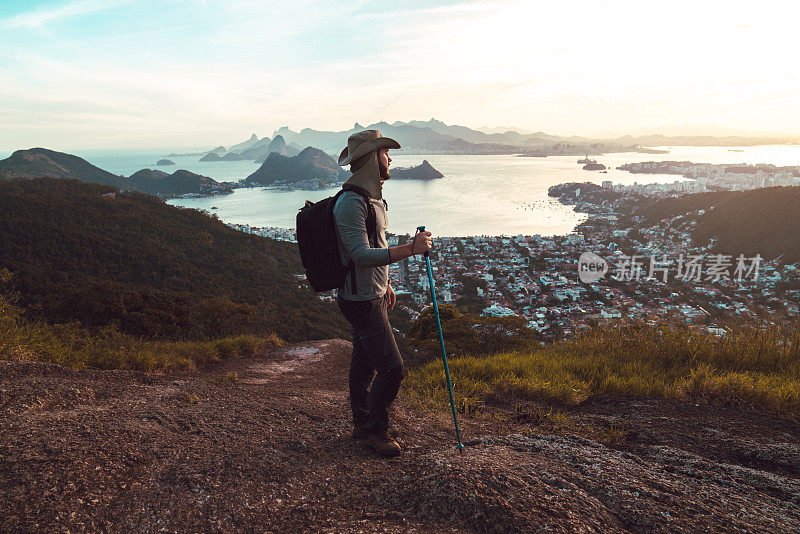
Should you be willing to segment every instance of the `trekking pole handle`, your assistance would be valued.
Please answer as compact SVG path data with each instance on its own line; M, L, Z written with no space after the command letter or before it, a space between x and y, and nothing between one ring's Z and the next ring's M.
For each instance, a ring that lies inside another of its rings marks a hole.
M417 228L417 233L416 232L415 234L415 238L418 233L426 231L425 230L425 226L423 225L418 227ZM427 250L423 253L425 257L428 257L429 255L429 250L428 252ZM412 248L413 246L413 241L412 243Z

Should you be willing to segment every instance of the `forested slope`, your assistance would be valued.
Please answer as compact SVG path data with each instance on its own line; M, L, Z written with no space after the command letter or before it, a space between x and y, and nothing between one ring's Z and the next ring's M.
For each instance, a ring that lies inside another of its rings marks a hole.
M294 275L303 271L295 245L235 231L218 220L197 211L170 206L152 196L134 192L103 197L115 188L71 179L45 179L0 181L0 266L13 272L12 287L21 293L21 302L32 315L54 322L79 321L88 326L115 324L124 332L147 337L207 339L232 334L274 332L288 341L340 336L346 332L345 323L334 306L320 302Z

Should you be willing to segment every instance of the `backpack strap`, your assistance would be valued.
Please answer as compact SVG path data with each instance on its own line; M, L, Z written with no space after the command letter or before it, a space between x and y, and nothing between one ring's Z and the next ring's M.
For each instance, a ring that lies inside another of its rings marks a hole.
M368 242L375 249L377 241L377 218L374 206L372 205L369 194L361 188L349 184L342 187L342 191L352 191L358 194L365 202L367 209L367 217L365 223L367 232ZM355 263L350 258L349 269L351 276L351 291L353 295L358 295Z

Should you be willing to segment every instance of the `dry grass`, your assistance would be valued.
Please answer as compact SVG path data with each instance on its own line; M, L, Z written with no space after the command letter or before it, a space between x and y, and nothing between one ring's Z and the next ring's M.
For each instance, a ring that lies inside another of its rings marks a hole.
M251 355L257 351L282 345L283 341L274 335L263 337L244 335L208 341L188 341L178 342L145 340L121 333L110 327L90 334L75 324L53 325L26 320L19 309L4 296L0 296L0 360L36 360L56 363L73 368L127 369L149 372L194 371L232 357ZM237 377L230 377L231 382Z
M599 328L578 337L528 351L505 353L483 357L460 357L449 362L457 406L475 406L492 397L512 403L521 399L536 400L559 404L575 404L594 394L659 396L698 399L722 403L745 403L779 411L800 412L800 329L741 327L720 338L683 327L672 329L635 324L618 327ZM417 402L449 407L441 360L413 370L406 383L406 393Z

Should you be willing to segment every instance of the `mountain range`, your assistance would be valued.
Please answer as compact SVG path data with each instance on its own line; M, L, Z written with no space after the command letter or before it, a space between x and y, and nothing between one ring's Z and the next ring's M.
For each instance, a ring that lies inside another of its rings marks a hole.
M260 163L264 162L270 153L275 152L284 156L295 156L299 154L301 150L300 146L294 143L287 145L284 139L281 135L277 135L272 139L266 137L259 139L255 132L249 139L243 142L233 145L228 150L224 146L220 146L210 151L199 160L203 162L252 160Z
M406 122L398 121L391 124L383 121L364 126L356 121L351 129L340 131L325 131L306 128L296 131L284 126L274 131L272 140L268 137L260 138L254 133L245 141L235 144L227 151L222 147L215 148L216 156L209 154L202 161L218 161L228 154L228 159L248 159L257 154L257 162L264 162L271 151L283 152L269 148L278 136L286 143L286 156L296 156L303 147L312 146L320 149L335 157L346 146L348 137L353 133L366 129L379 129L383 135L397 140L403 146L398 153L437 154L520 154L534 156L599 154L609 152L635 151L641 147L678 145L697 146L747 146L763 144L798 143L800 139L779 135L720 128L712 130L720 135L687 135L691 130L686 128L666 127L661 132L643 131L639 134L612 138L595 138L576 136L558 136L539 131L535 132L513 127L484 127L475 129L459 125L449 125L435 118L425 121L414 120ZM712 131L707 128L701 131Z
M401 151L416 153L486 154L536 153L545 147L552 147L560 153L576 154L591 152L635 149L630 145L600 144L596 141L577 137L557 137L540 132L532 134L525 134L513 131L489 134L462 126L446 124L435 119L427 121L396 122L391 124L384 121L364 126L356 122L351 129L343 131L321 131L305 128L298 133L285 126L275 131L275 135L280 135L289 142L314 146L336 155L347 143L347 139L351 134L364 129L379 129L384 136L394 138L402 145Z
M456 125L449 125L432 117L428 122L415 120L407 122L397 121L393 123L380 122L362 126L357 121L351 129L342 131L321 131L305 128L297 132L285 126L275 131L275 135L282 135L287 142L315 146L336 155L346 145L347 139L352 133L365 129L380 129L383 135L397 140L403 146L401 150L472 154L491 153L512 153L544 149L553 154L580 154L580 149L591 154L599 151L630 150L642 146L685 145L725 145L740 146L793 141L788 136L763 137L727 134L719 137L690 135L671 136L655 133L637 136L626 136L606 139L575 136L558 136L539 131L535 132L508 130L501 132L494 129L487 131Z

